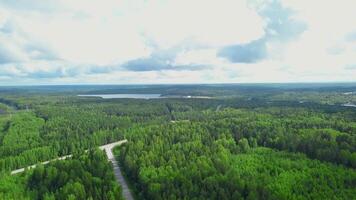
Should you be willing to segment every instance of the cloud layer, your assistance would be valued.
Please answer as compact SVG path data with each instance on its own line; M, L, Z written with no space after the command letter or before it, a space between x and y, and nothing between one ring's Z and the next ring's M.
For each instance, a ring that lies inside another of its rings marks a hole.
M202 0L191 1L187 0L176 1L172 0L124 0L120 1L52 0L47 1L29 0L14 1L4 0L0 2L0 85L27 84L114 83L152 83L273 82L338 81L356 81L356 27L352 20L356 18L354 9L356 2L352 0L333 1L321 3L304 0L295 1L291 0L282 1L276 0L255 1L235 0L210 1Z
M230 61L236 63L253 63L258 62L268 57L268 53L267 46L276 43L280 44L287 45L287 42L297 37L306 29L306 25L302 22L300 22L293 18L293 12L289 9L282 6L280 2L276 1L272 1L272 2L259 6L263 6L256 11L266 20L266 25L264 29L265 35L257 40L252 41L246 44L236 44L232 45L222 48L218 54L219 56L227 58Z

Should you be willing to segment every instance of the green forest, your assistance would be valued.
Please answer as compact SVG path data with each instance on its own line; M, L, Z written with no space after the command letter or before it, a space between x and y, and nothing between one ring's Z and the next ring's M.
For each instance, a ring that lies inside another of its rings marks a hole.
M121 184L116 180L113 165L99 146L126 139L126 143L114 149L115 157L135 199L320 199L356 199L356 107L343 105L354 103L356 98L356 86L304 85L161 85L153 85L144 87L106 86L41 86L10 88L0 87L0 199L70 200L79 199L108 200L125 198ZM161 94L161 98L153 99L106 99L98 97L85 97L78 94ZM24 172L13 174L12 171L25 167ZM63 160L54 160L65 155L73 155ZM33 169L25 168L37 164Z
M6 174L2 174L2 178L0 181L0 199L35 199L48 200L57 199L61 200L92 199L109 199L107 200L123 199L120 186L116 183L112 169L103 152L102 151L93 149L87 153L78 154L71 159L63 161L54 161L45 166L44 165L40 165L31 172L17 177Z

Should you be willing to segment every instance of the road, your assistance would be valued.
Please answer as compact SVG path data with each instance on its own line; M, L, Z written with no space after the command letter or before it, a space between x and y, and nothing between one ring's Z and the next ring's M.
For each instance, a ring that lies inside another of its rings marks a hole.
M12 176L14 174L20 173L25 171L25 169L32 169L36 167L38 165L34 164L36 165L33 165L23 168L18 169L11 171ZM49 163L50 162L57 160L63 160L67 158L72 157L72 155L68 155L61 157L51 160L42 162L43 163L40 163L44 165Z
M120 145L123 143L127 142L127 140L123 140L116 143L113 143L109 144L99 147L100 149L105 150L108 160L112 163L116 179L120 184L122 189L123 195L126 200L132 200L134 199L124 178L122 174L121 169L113 154L112 150L115 146Z
M100 146L99 145L99 149L104 150L111 149L115 146L120 145L127 142L126 138L125 140L123 140L116 142ZM25 169L32 169L36 167L37 166L35 163L34 165L28 166L27 167L18 169L11 171L11 174L15 174L20 173L25 171ZM43 165L48 164L50 162L58 160L64 160L64 159L72 157L71 153L70 155L63 156L58 158L47 161L42 162ZM108 159L110 160L109 157Z
M123 195L126 200L132 200L134 199L124 178L121 172L121 169L118 163L115 158L114 153L113 155L112 149L116 146L120 145L127 142L127 139L101 146L99 146L99 149L104 150L107 156L108 160L112 163L116 179L122 187ZM31 169L36 167L38 165L32 165L25 168L23 168L11 171L11 174L15 174L20 173L25 171L25 169ZM72 157L72 155L68 155L61 157L51 160L40 163L46 165L50 162L57 160L63 160L67 158Z
M37 165L32 165L27 167L19 169L18 169L11 171L11 174L17 174L25 171L25 169L31 169L36 168ZM53 161L58 160L64 160L64 159L72 157L72 155L65 155L67 156L63 156L52 160L50 160L40 163L43 165L45 165Z

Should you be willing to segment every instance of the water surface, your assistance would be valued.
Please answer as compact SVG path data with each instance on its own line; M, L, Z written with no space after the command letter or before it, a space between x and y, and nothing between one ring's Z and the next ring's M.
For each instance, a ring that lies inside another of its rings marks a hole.
M80 97L100 97L104 99L109 99L124 98L141 99L151 99L164 98L160 95L162 94L87 94L89 95L85 94L87 95L77 95Z
M349 107L356 107L356 105L351 103L346 103L348 104L342 104L342 106Z

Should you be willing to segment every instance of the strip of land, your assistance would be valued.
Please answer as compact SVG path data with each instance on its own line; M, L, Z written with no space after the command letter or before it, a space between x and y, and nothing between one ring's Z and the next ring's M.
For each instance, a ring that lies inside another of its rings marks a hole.
M111 151L112 148L118 145L120 145L127 142L127 141L125 138L124 140L116 141L118 142L110 143L105 145L99 146L99 149L104 150L107 154L109 156L107 152L108 152L109 149ZM22 168L11 171L11 175L16 174L23 172L27 169L31 169L35 168L38 164L36 164ZM60 160L64 160L64 159L72 157L71 153L70 155L67 155L50 160L42 162L42 163L40 164L45 165L53 161ZM107 158L111 161L109 157Z
M105 145L100 147L100 149L105 150L108 160L111 161L115 175L116 179L119 183L121 186L124 198L127 200L132 200L134 199L131 193L127 183L124 178L122 174L121 169L118 163L115 158L114 154L113 154L112 150L115 146L120 145L123 143L127 142L127 140L123 140L116 143L113 143Z
M120 145L127 142L127 140L126 139L104 145L100 146L99 145L99 149L104 150L106 153L108 160L112 163L115 175L117 181L121 186L123 191L123 195L126 200L132 200L134 199L124 178L121 172L121 169L118 164L113 154L112 149L116 146ZM11 171L11 175L17 174L23 172L27 169L31 169L35 168L38 164L37 164L26 167L18 169ZM43 162L41 164L45 165L53 161L60 160L64 160L64 159L72 157L71 153L70 155L63 156L55 159Z

